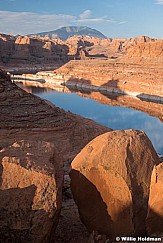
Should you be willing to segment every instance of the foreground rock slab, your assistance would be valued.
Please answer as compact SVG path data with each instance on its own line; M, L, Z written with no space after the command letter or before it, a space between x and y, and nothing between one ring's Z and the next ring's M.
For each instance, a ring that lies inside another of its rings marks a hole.
M61 208L62 194L63 172L61 160L57 155L54 144L42 141L21 141L13 144L7 148L0 150L1 167L0 171L1 176L0 197L0 210L1 214L0 221L0 238L5 242L32 242L36 243L49 242L58 221Z
M147 213L149 192L151 175L154 165L159 163L158 157L150 141L144 132L129 130L124 131L113 131L99 136L89 143L76 157L71 164L72 168L70 172L71 182L71 187L75 201L78 206L80 216L82 221L91 233L94 230L109 236L128 235L140 235L146 233L145 225L145 221Z

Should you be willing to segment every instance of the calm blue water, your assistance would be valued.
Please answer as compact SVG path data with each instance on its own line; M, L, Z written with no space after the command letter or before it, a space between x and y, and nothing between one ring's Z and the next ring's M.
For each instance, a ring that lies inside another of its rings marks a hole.
M152 142L155 148L158 153L163 154L163 124L158 118L150 116L148 114L129 108L122 107L118 106L113 106L101 104L95 101L88 98L81 97L74 93L68 93L58 92L52 90L46 94L44 89L33 87L29 87L32 89L32 93L37 95L42 98L50 101L59 107L67 111L71 111L73 113L78 114L84 117L92 119L98 123L113 129L136 129L145 131L148 136Z

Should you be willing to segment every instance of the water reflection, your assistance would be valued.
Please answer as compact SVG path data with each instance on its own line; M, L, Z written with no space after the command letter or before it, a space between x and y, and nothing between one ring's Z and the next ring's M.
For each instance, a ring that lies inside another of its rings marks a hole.
M27 86L23 87L21 83L21 86L30 92L37 95L42 98L50 101L59 107L63 108L64 110L73 112L87 118L89 118L105 126L115 129L136 129L145 131L148 136L151 140L154 146L159 153L163 154L163 144L162 140L163 134L163 123L160 121L163 121L163 105L144 101L130 97L126 96L119 96L105 95L98 92L94 92L88 93L80 91L72 91L76 93L70 93L70 90L64 87L59 87L54 90L41 87L37 87Z

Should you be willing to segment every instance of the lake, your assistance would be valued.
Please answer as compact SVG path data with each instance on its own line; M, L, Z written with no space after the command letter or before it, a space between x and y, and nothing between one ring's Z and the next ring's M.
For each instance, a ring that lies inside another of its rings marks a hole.
M100 124L116 130L125 129L132 129L141 130L145 131L148 136L152 142L155 148L158 153L163 154L163 124L159 118L150 115L141 111L131 108L115 105L106 104L102 104L99 102L90 98L89 97L89 92L83 97L74 92L76 91L70 92L61 92L56 90L38 87L30 86L25 86L22 84L18 83L18 85L27 91L32 93L44 99L48 100L57 106L71 112L93 120ZM116 96L109 96L110 102L116 100ZM158 113L162 111L163 105L159 103ZM151 104L146 102L148 106Z

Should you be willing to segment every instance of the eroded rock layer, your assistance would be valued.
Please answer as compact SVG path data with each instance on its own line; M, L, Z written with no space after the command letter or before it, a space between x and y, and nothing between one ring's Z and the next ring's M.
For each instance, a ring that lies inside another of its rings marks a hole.
M124 55L130 47L137 45L141 43L151 43L156 41L156 40L146 36L142 36L128 39L123 38L119 38L114 39L108 38L103 39L89 36L84 36L80 35L71 37L64 41L62 40L53 38L36 36L19 36L15 37L10 35L0 34L0 66L12 72L18 73L25 72L35 72L41 70L52 70L56 68L70 60L74 59L107 58L117 58Z
M91 90L95 89L99 91L109 91L109 92L125 94L125 93L136 96L139 95L148 95L152 100L152 96L157 96L163 97L163 84L162 80L163 72L161 67L161 63L154 64L142 63L134 63L134 60L130 59L120 59L118 60L99 60L101 61L93 60L88 60L72 61L60 68L54 71L54 78L62 80L66 82L66 85L86 88Z
M0 34L0 65L6 68L6 69L10 67L11 70L24 69L24 70L28 69L32 71L36 70L40 68L45 69L57 67L68 61L68 54L69 50L68 46L61 41L57 40L53 40L53 41L48 38L33 37L21 36L16 37L9 35Z

